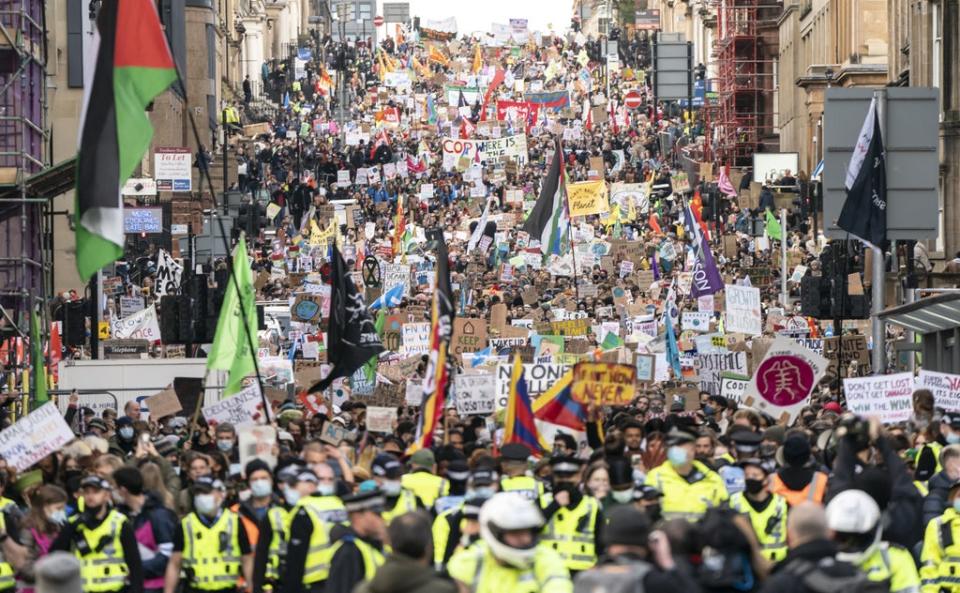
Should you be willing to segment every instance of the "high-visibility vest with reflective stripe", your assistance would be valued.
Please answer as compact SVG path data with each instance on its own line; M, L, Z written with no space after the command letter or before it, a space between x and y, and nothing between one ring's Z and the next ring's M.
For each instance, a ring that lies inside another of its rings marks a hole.
M661 504L663 517L667 520L682 519L692 522L699 521L709 508L717 507L729 499L724 481L718 474L699 461L694 461L690 476L681 476L671 463L664 463L650 471L646 477L645 484L656 487L662 494Z
M287 541L287 534L286 527L288 515L285 509L278 506L274 506L269 509L267 513L267 517L271 527L271 540L269 544L267 561L265 571L265 578L271 581L276 582L279 578L279 568L282 560L286 553Z
M402 488L412 491L423 502L426 507L431 508L439 497L449 493L449 482L443 478L424 471L419 471L412 473L403 475L401 479Z
M385 522L388 524L395 518L406 513L416 511L418 507L416 494L406 489L402 489L393 508L383 511L381 515Z
M383 565L385 559L381 551L365 541L351 534L348 534L336 542L332 548L335 555L338 550L347 542L354 544L360 553L364 564L364 581L370 581L374 576L378 568Z
M74 543L74 552L81 565L80 571L84 593L93 593L118 591L126 587L129 572L120 541L121 528L127 521L126 517L112 508L105 519L95 529L89 529L75 516L72 520L78 533L86 542L87 552L81 551Z
M762 550L763 555L768 559L775 562L782 560L787 555L787 541L786 543L788 507L785 499L777 495L771 495L772 499L763 511L757 511L746 499L744 493L738 493L731 496L730 501L731 508L748 516Z
M825 496L827 485L827 477L823 472L815 471L810 481L804 489L800 490L791 490L782 480L778 474L774 474L771 481L770 491L775 494L782 496L791 507L807 501L814 502L822 504Z
M308 497L299 501L289 513L287 523L287 533L290 533L290 527L295 516L302 510L306 512L312 523L312 528L303 573L303 584L310 585L327 580L334 549L330 542L329 530L332 525L324 520L313 507L313 502L322 497Z
M543 483L530 476L517 476L503 478L500 483L500 489L504 492L516 492L533 501L543 507L543 500L545 493L545 488Z
M321 520L328 524L327 531L335 524L348 525L349 521L345 506L339 497L330 495L332 496L311 496L301 499L302 506L309 506Z
M0 553L0 591L2 591L13 588L16 584L13 567L5 559L1 551ZM16 504L5 498L0 498L0 531L7 532L4 513L16 509Z
M472 593L569 593L574 590L569 573L562 560L556 552L542 543L536 546L531 567L525 570L498 562L490 551L486 543L481 540L467 548L460 550L453 555L447 566L450 575L467 586Z
M924 593L960 593L960 519L960 515L950 506L943 514L927 524L922 548L920 573L921 581L921 588Z
M224 510L210 528L205 525L194 511L181 520L184 538L183 565L190 576L190 585L193 589L204 590L219 590L237 586L241 578L241 550L239 541L240 517L231 510Z
M562 558L567 569L573 571L582 571L593 567L597 561L595 544L596 538L595 527L601 504L593 497L584 495L578 505L571 509L562 507L554 513L544 529L542 539L543 544L554 549Z
M858 565L871 581L888 583L890 593L921 593L920 580L915 563L911 554L905 549L887 542L881 542L875 551L867 558Z

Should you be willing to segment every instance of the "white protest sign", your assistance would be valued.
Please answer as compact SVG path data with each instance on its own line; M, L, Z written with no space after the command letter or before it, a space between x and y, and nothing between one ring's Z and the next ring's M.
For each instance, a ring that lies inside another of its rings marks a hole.
M58 451L65 445L76 438L54 403L50 402L45 404L0 433L0 455L8 464L19 472L23 472L42 459Z
M681 317L681 327L684 331L689 330L701 333L709 332L710 327L710 322L713 316L712 312L694 311L683 311Z
M649 200L646 189L646 184L636 183L629 184L616 182L611 184L610 189L610 204L620 204L621 213L625 215L629 209L631 202L639 213L646 213L649 209Z
M806 274L808 270L807 266L801 265L797 265L788 281L792 282L799 283Z
M482 140L451 138L444 138L442 142L443 160L443 167L445 171L452 171L460 158L465 158L472 162L484 162L488 164L511 157L520 166L525 165L528 158L528 153L526 135L520 134L506 137Z
M726 377L722 377L720 395L727 399L740 405L742 401L744 392L749 381L750 380L746 378Z
M253 382L236 394L202 409L203 416L210 425L229 423L238 426L249 424L263 424L269 422L269 411L264 413L261 394L257 383Z
M458 415L487 415L495 412L495 376L486 372L482 374L458 374L455 379L456 401Z
M394 425L397 420L397 407L380 407L372 406L367 408L366 413L366 426L368 431L389 434L394 431Z
M144 309L145 305L144 298L139 296L121 296L119 300L120 304L119 309L121 317L127 317L136 313Z
M552 363L534 364L523 364L528 395L532 401L544 392L551 386L562 378L569 368L569 365ZM496 410L504 409L508 402L512 370L512 363L497 365L496 382Z
M847 408L852 412L863 417L878 416L884 424L908 421L913 416L912 396L914 385L914 376L909 372L895 374L843 379L843 385Z
M245 468L248 462L254 459L259 459L265 462L273 469L277 463L277 457L274 453L274 448L277 444L277 432L273 426L265 425L246 425L237 428L239 458L240 466Z
M960 411L960 375L949 374L924 370L920 370L919 375L917 378L916 387L929 389L933 393L935 401L935 406L951 412Z
M160 248L158 253L156 279L154 291L157 296L161 296L177 294L180 288L183 266L175 261L170 254Z
M143 339L151 341L160 341L161 335L155 305L150 306L132 315L121 319L114 319L111 324L111 334L114 339Z
M706 312L713 313L715 309L714 295L713 294L698 296L698 311L702 312Z
M337 177L337 185L341 187L347 187L351 185L350 170L338 170Z
M748 376L748 369L746 352L719 352L717 353L697 354L694 360L694 366L700 379L700 390L708 392L712 395L720 395L721 389L721 375L726 372L744 376Z
M428 321L418 323L404 323L402 326L402 342L401 353L405 355L422 354L429 352L430 348L430 333L431 325Z
M792 423L801 410L807 403L811 393L827 371L828 361L823 357L813 352L787 337L778 336L771 345L762 361L756 363L756 369L744 393L743 401L746 406L753 407L768 414L777 420L786 420L787 424Z
M405 396L405 404L412 406L418 406L422 404L423 391L422 390L422 379L408 379L406 383Z
M762 335L761 301L759 288L738 286L728 284L725 287L726 301L725 331L729 333L742 333L750 335Z

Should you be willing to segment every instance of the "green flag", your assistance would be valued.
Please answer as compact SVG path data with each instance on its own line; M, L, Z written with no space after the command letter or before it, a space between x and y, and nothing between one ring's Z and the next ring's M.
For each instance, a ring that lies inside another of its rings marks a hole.
M623 340L613 332L608 332L604 338L601 344L601 348L606 351L608 350L612 350L624 345Z
M257 321L255 307L255 291L253 286L251 266L248 260L245 239L242 235L233 253L233 275L228 282L221 309L213 344L207 360L207 369L229 370L227 383L224 390L224 396L235 394L242 389L242 380L256 371L255 360L256 353L250 349L250 342L257 344ZM242 303L234 282L234 277L242 295Z
M766 233L771 239L778 240L782 240L782 231L780 223L770 210L766 210Z
M33 405L31 409L35 409L44 404L49 400L47 389L47 379L45 359L43 350L39 319L36 310L31 310L30 343L31 341L31 359L34 388L35 392Z
M363 368L366 380L370 382L375 382L376 378L376 373L379 357L379 355L375 355L370 358ZM385 310L381 308L378 313L374 326L377 334L382 340L386 316Z

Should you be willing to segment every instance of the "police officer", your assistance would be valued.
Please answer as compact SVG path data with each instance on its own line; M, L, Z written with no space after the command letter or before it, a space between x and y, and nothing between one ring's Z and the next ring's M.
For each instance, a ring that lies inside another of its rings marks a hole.
M727 492L732 495L743 491L745 486L744 479L744 468L737 463L739 459L759 457L759 452L763 437L760 433L756 432L745 426L736 426L731 429L729 436L731 446L729 454L732 460L723 459L717 466L716 471L724 481Z
M466 496L471 476L470 468L465 459L455 458L448 463L446 470L446 478L450 486L447 494L437 499L434 504L433 510L438 516L444 512L455 508L461 506Z
M786 500L778 495L770 493L768 487L768 473L764 462L755 458L744 459L738 464L744 471L745 490L731 495L729 503L732 509L747 516L750 520L764 556L775 563L787 556L787 541L786 543L788 507Z
M414 493L422 502L426 508L432 508L437 499L448 494L450 490L450 483L445 479L436 475L436 463L433 451L426 449L420 449L410 457L411 472L402 476L401 483L402 488Z
M663 519L668 520L681 518L694 522L702 518L708 508L718 506L727 500L728 496L722 479L712 470L694 459L694 449L695 435L687 430L674 426L667 434L666 442L668 446L667 461L649 472L646 477L645 484L652 486L663 494L662 505Z
M851 489L840 492L826 506L827 523L839 548L838 559L857 565L871 581L885 583L891 593L920 593L920 580L912 555L904 548L881 540L881 514L879 506L871 496L862 490Z
M74 552L81 565L80 573L85 593L101 593L119 591L138 593L143 591L144 578L139 550L133 531L126 517L111 507L112 484L107 480L92 474L82 480L80 486L85 503L83 512L72 516L51 546L50 551ZM10 537L4 532L3 538Z
M288 538L286 528L293 505L290 501L295 498L294 503L299 499L299 495L286 496L291 491L295 491L298 473L303 470L302 466L289 465L277 471L277 480L280 492L284 494L281 500L275 499L258 525L259 535L256 544L253 574L255 591L270 591L278 588L280 571L284 569ZM248 463L248 476L250 472Z
M528 474L528 460L531 455L531 451L527 446L517 443L511 443L501 448L501 472L504 477L500 480L500 490L504 492L517 492L533 501L541 508L545 508L547 501L546 489L543 483L537 480Z
M925 593L960 593L960 481L956 481L949 489L948 507L941 515L927 524L922 549L920 574L922 581L921 589Z
M550 460L553 477L553 500L544 511L546 524L541 542L558 552L571 574L591 568L596 564L601 548L599 537L603 518L600 502L596 498L582 493L578 487L583 462L579 458L568 456L553 456Z
M629 506L618 506L608 516L609 520L602 528L602 538L606 551L604 558L596 567L576 575L574 582L574 593L592 593L596 591L639 591L651 592L682 591L686 593L697 593L700 589L699 584L691 575L679 569L674 561L666 535L658 531L651 533L651 523L643 512Z
M341 533L334 545L329 577L326 588L328 592L352 591L359 582L371 580L379 567L384 564L383 543L386 537L386 523L382 516L384 506L386 499L378 489L375 488L344 497L344 502L351 525Z
M496 473L491 469L481 468L470 474L467 496L461 504L439 514L433 523L432 531L434 543L434 559L439 569L444 565L458 548L470 546L479 536L479 528L478 519L480 506L496 492Z
M661 503L662 493L653 486L643 484L638 486L634 490L634 507L644 513L647 517L652 525L655 525L661 521L662 517L662 512Z
M531 500L516 492L497 493L482 506L480 513L481 540L468 548L457 551L448 563L448 573L474 593L572 593L573 586L562 558L550 547L538 542L543 520L542 512Z
M300 468L291 485L286 486L285 497L293 505L288 515L286 554L279 578L283 593L316 592L323 591L329 572L333 551L332 528L345 518L345 510L341 501L326 487L321 492L316 474L308 469Z
M371 467L371 472L378 488L385 497L383 517L388 524L394 517L426 507L415 493L403 487L402 483L403 467L399 460L388 454L380 454L375 457Z
M244 525L237 514L223 507L226 489L220 480L205 475L196 479L191 488L193 499L193 511L181 520L174 534L174 550L168 563L164 589L165 593L175 593L181 578L181 568L185 576L183 580L187 591L208 593L233 592L238 589L242 578L249 592L252 581L253 555Z

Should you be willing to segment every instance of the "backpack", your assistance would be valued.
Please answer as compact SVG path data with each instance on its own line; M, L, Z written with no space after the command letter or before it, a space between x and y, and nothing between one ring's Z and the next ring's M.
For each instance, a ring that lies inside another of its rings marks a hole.
M702 546L702 561L698 569L698 579L704 589L714 590L752 591L756 584L756 578L751 561L752 551L748 540L735 524L733 520L737 513L731 509L724 507L708 509L700 526L700 542Z
M651 565L642 561L632 560L630 561L615 561L611 563L600 565L595 568L577 574L574 580L574 593L644 593L643 578L652 570Z
M833 593L840 591L847 593L889 593L889 581L872 581L861 571L851 564L838 561L833 558L824 558L815 564L809 561L799 560L788 563L785 568L785 572L801 580L806 590L812 593Z

